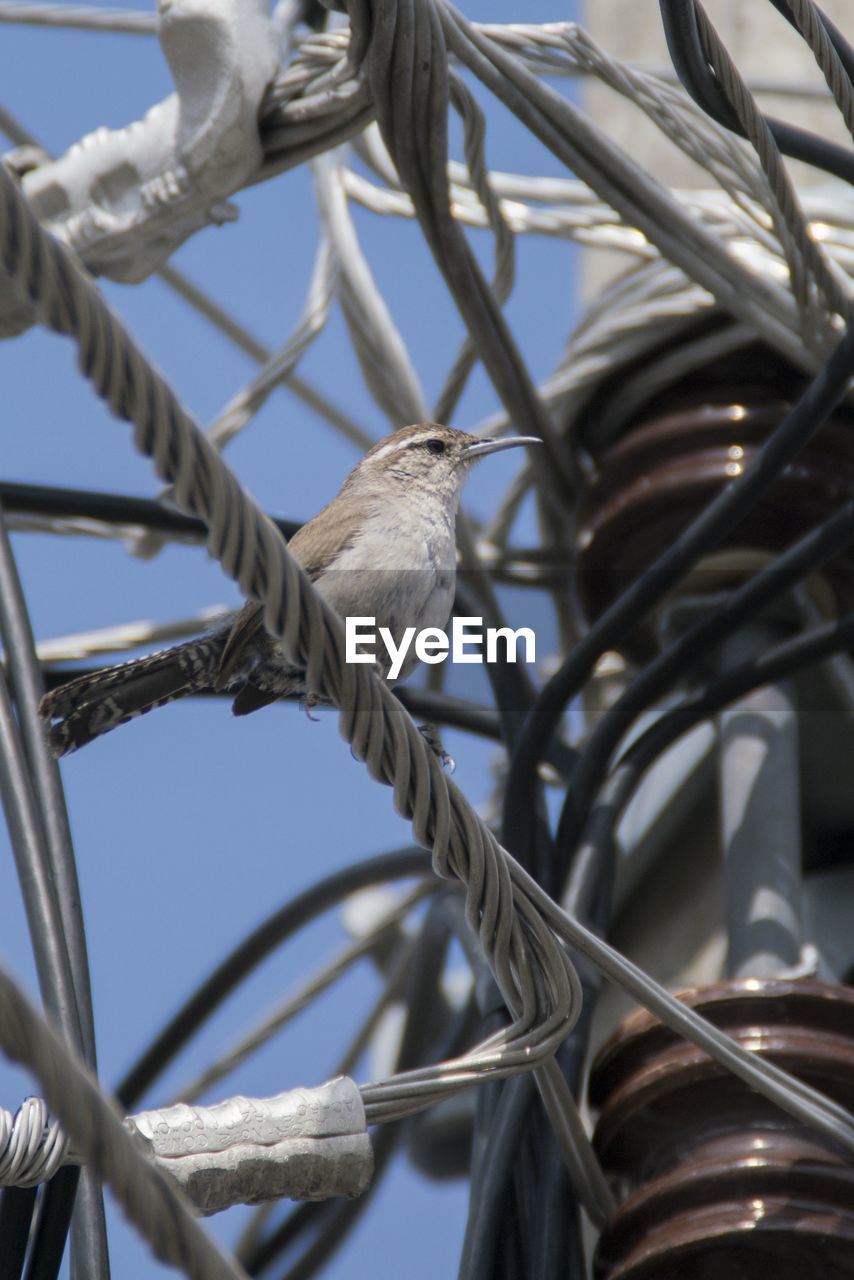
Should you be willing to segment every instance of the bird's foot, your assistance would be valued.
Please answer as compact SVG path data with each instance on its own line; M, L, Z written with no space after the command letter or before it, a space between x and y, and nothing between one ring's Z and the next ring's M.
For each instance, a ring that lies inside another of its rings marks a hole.
M418 726L419 731L427 744L440 761L442 765L452 775L456 770L456 764L453 758L444 748L437 729L434 725L428 723Z
M300 703L301 708L305 713L308 719L312 722L319 722L320 717L313 713L313 708L320 704L320 700L314 694L308 694Z

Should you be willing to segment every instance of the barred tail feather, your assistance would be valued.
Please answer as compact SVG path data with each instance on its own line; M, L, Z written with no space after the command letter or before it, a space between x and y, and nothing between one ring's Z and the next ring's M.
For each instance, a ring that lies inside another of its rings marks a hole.
M46 722L49 745L56 757L70 754L105 733L155 708L212 685L227 634L223 631L166 650L80 677L46 694L39 707L41 717Z

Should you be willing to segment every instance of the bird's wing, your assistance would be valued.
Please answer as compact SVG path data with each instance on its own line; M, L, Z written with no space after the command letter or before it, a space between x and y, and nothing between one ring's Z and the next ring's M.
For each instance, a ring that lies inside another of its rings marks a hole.
M298 530L288 543L289 548L312 582L317 581L335 558L352 545L357 527L356 521L352 521L353 537L341 538L341 517L347 518L347 495L340 494L336 503L336 512L330 516L331 503ZM254 601L247 601L234 620L220 660L216 680L216 687L222 689L239 669L246 653L260 632L264 631L263 606Z
M223 689L239 667L245 650L259 631L263 629L263 607L255 601L247 601L237 615L233 623L220 659L214 686L219 689Z

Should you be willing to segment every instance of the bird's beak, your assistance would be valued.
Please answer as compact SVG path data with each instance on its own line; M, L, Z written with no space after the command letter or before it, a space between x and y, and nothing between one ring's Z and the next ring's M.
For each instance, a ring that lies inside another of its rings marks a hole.
M480 439L466 446L463 456L464 460L468 461L511 448L521 446L542 444L538 437L520 437L506 436L498 438L486 438Z

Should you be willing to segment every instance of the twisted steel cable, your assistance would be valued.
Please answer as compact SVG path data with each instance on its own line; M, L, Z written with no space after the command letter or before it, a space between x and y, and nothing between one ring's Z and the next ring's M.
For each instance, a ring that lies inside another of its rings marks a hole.
M854 138L854 89L849 71L836 48L825 24L826 20L819 16L819 12L811 0L783 0L800 33L812 51L848 130Z
M308 683L341 708L341 732L375 778L393 786L397 810L410 819L417 840L433 851L434 868L441 877L460 879L467 888L467 916L493 966L498 984L516 1018L510 1028L486 1048L490 1070L511 1070L547 1059L570 1028L579 1010L579 982L557 943L523 893L515 892L505 853L442 770L409 717L384 685L362 666L343 663L343 627L339 618L324 604L286 548L274 526L239 485L162 378L150 366L95 289L62 248L43 232L10 175L0 173L0 248L3 264L39 309L49 327L77 338L81 368L116 414L134 423L137 448L152 458L160 478L174 485L175 500L186 513L200 516L209 527L208 547L248 596L265 601L265 625L281 638L290 657L307 671ZM466 1056L465 1070L479 1070L477 1054Z
M32 1007L8 975L0 969L0 1022L5 1052L36 1073L53 1114L58 1117L74 1145L100 1177L110 1184L132 1221L140 1228L158 1258L181 1268L194 1280L245 1280L245 1272L222 1252L197 1222L179 1190L148 1161L87 1069L69 1054L62 1042Z
M491 909L490 928L505 931L509 959L502 965L502 975L520 998L518 1025L530 1033L535 1023L524 1021L525 1010L540 1013L537 991L519 977L528 960L522 943L538 932L532 921L537 911L524 915L521 933L516 935L500 905L501 893L524 899L525 886L487 832L477 831L476 857L465 851L471 832L461 817L455 791L428 761L425 767L404 717L387 723L389 711L384 689L375 683L347 679L349 673L340 671L340 638L331 619L313 604L299 575L292 579L288 566L274 563L282 549L264 541L270 530L252 526L247 545L242 509L229 507L237 488L206 461L193 440L162 433L157 417L184 411L139 380L131 359L114 379L111 367L115 358L121 366L127 354L119 343L105 356L96 351L99 340L113 342L102 316L89 316L57 272L59 299L51 302L54 327L69 333L77 323L85 368L113 406L136 423L139 437L164 477L201 468L200 475L188 481L185 493L188 508L212 520L218 512L223 524L211 530L210 542L219 546L239 581L241 572L251 580L256 595L272 589L270 610L290 634L295 653L314 657L319 689L336 688L342 697L342 722L356 749L357 740L373 775L393 785L399 806L412 819L418 838L434 844L436 866L480 883L477 894L468 883L468 911L483 935ZM427 1080L423 1075L419 1081L401 1081L398 1095L376 1093L377 1116L389 1104L388 1114L402 1114L395 1106L408 1107ZM504 1039L496 1042L498 1069L511 1063ZM469 1055L464 1072L479 1073L486 1063L475 1054ZM255 540L272 559L250 564ZM132 394L120 384L124 374L134 383ZM383 726L378 735L372 726L375 711ZM489 868L490 855L498 859L498 869ZM497 889L486 883L494 873ZM19 232L15 228L9 233L12 243ZM399 747L402 759L392 758ZM436 776L446 785L443 794Z
M694 0L694 9L704 51L726 98L755 150L769 181L779 217L775 217L779 237L788 261L794 297L804 320L814 315L815 333L807 322L802 325L805 340L819 343L823 348L832 339L833 329L827 307L845 320L850 317L852 300L846 277L811 235L793 183L783 163L782 156L769 126L750 91L699 1Z
M174 484L178 505L208 523L210 549L248 594L265 602L267 627L283 641L291 658L307 669L309 683L341 706L341 730L374 778L392 785L398 810L410 819L417 841L433 849L433 866L439 876L461 879L466 889L466 916L479 938L515 1020L510 1027L451 1065L446 1084L453 1089L464 1087L485 1071L494 1074L544 1063L548 1075L541 1084L553 1120L557 1093L564 1109L557 1121L563 1134L574 1109L562 1078L555 1080L550 1058L579 1013L578 979L550 929L572 943L690 1039L699 1042L757 1088L811 1123L831 1126L836 1137L854 1150L854 1126L846 1113L819 1094L743 1051L652 983L635 967L566 915L505 852L443 772L410 719L372 671L342 663L342 623L318 597L270 523L212 449L163 379L154 371L68 254L41 229L12 178L0 171L0 258L52 327L77 338L82 369L117 413L135 424L138 448L152 457L161 479ZM365 1102L378 1104L373 1116L407 1113L439 1081L440 1068L381 1083Z

